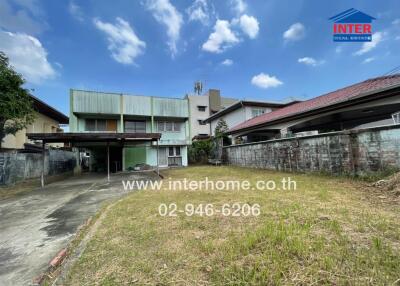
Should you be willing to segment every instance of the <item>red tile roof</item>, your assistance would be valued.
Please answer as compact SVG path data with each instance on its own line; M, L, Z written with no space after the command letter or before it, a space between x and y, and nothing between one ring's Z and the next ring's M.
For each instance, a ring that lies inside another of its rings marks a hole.
M234 133L243 129L271 122L280 119L282 119L303 113L309 111L315 110L346 101L371 94L385 89L400 85L400 74L395 74L397 75L384 76L371 79L325 94L309 100L300 102L277 110L272 112L263 114L257 117L250 119L235 126L229 130L229 133Z

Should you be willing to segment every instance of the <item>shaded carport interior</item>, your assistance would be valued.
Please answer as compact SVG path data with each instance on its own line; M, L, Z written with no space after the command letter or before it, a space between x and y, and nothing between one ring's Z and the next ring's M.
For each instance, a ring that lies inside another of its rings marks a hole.
M78 144L105 143L107 152L107 178L110 182L110 144L116 144L122 147L127 143L137 142L135 143L146 142L157 142L157 174L159 171L158 155L159 147L159 140L161 137L161 133L123 133L101 132L74 133L70 132L68 133L31 133L27 134L27 137L32 140L38 140L42 141L42 162L41 185L44 186L45 152L45 147L46 143L69 143L73 147Z
M293 134L310 131L317 131L321 133L346 130L359 128L363 125L372 124L379 125L382 121L381 125L396 124L392 118L392 115L400 111L400 103L391 103L386 105L374 106L362 108L355 108L351 110L341 111L304 120L300 120L296 123L288 126L288 130ZM280 128L267 128L263 129L261 128L255 131L250 132L245 135L253 142L267 140L280 137Z
M381 121L383 120L392 121L392 115L400 111L400 103L389 103L391 104L350 110L319 117L315 119L307 121L291 126L291 129L294 133L313 130L317 130L323 132L337 131L356 128L361 125Z

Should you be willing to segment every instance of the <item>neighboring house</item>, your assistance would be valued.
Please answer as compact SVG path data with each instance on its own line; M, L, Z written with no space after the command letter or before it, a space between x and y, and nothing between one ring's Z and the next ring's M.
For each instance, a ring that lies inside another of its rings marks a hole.
M35 118L33 124L28 125L26 129L21 130L14 135L8 135L3 139L2 148L15 149L23 149L26 144L36 143L28 139L26 135L28 133L52 133L63 132L63 129L60 128L60 124L68 124L69 118L65 115L59 111L33 96L32 97L35 113ZM64 145L61 143L49 144L54 147L60 147Z
M220 96L220 91L216 89L210 89L208 92L202 95L186 95L185 98L189 101L190 124L190 138L195 139L207 138L211 135L210 130L210 124L203 121L211 115L225 108L238 101L237 99L225 98Z
M222 119L226 122L229 129L245 121L263 114L268 113L280 108L287 106L288 104L275 103L255 101L251 101L241 100L227 107L212 115L203 121L209 124L210 134L214 136L215 134L215 129L217 125L219 120Z
M235 141L253 142L262 137L263 140L284 137L296 136L299 132L302 136L306 132L320 133L378 126L392 124L398 124L397 120L400 109L400 74L385 76L374 78L328 93L309 100L297 103L286 107L248 120L238 124L230 129L228 133L234 137L239 137L243 140L232 140Z
M129 170L140 164L147 164L151 166L187 166L187 146L191 144L189 133L189 121L188 100L180 99L144 96L77 90L71 89L70 94L70 133L91 133L95 136L101 133L136 133L145 136L149 134L161 133L158 149L155 142L144 142L138 143L128 140L110 144L110 163L112 171ZM83 149L90 154L90 170L97 171L103 171L106 167L106 142L81 142L74 145Z

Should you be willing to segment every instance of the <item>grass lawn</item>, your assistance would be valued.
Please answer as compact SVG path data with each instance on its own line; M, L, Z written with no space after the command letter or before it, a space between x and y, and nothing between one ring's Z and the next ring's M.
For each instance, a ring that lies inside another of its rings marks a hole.
M208 166L169 170L165 173L166 178L200 180L207 176L211 180L273 180L279 183L283 177L289 176L297 182L297 190L289 191L216 191L175 191L167 190L134 192L110 209L79 260L72 268L68 276L68 285L298 285L398 285L400 277L400 205L384 202L367 191L364 183L348 179L314 175L292 174L261 170L231 167L212 167ZM210 216L188 216L179 212L176 217L161 217L158 210L160 203L176 203L179 209L184 209L185 204L213 204L215 210L223 205L237 203L260 204L261 212L260 216L225 216L221 213Z

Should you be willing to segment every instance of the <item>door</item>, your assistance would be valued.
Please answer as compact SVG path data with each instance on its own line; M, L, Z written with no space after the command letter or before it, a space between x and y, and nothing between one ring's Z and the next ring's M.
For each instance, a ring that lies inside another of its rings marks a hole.
M168 165L167 154L167 148L163 147L160 147L159 150L159 166L166 166Z
M182 160L180 146L176 146L174 147L172 146L168 148L168 166L182 166Z

